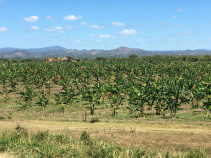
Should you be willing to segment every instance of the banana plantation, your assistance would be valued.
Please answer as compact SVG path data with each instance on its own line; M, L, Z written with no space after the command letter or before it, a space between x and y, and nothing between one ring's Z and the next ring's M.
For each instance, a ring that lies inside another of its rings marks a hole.
M199 110L205 117L209 118L211 107L211 61L183 61L175 57L143 57L141 58L98 58L94 60L83 60L76 62L55 63L45 62L29 62L17 63L10 61L0 63L0 101L6 105L12 101L21 109L27 109L36 106L43 110L47 107L51 107L53 103L59 106L61 113L65 113L68 106L74 107L77 104L81 104L88 115L96 115L99 109L107 109L108 114L115 117L121 112L135 115L139 118L144 118L149 114L164 116L167 115L171 118L177 118L178 112L187 109L193 112ZM58 90L51 90L56 87Z

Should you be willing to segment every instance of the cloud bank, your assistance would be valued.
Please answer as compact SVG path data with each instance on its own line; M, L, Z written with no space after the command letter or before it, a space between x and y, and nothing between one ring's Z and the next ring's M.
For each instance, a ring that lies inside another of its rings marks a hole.
M38 21L39 17L37 16L33 16L29 17L24 17L23 19L28 22L34 22Z
M126 35L133 35L137 34L137 31L133 29L129 29L131 30L123 30L119 32L119 34Z
M0 32L4 32L8 31L8 28L4 27L0 27Z
M71 20L72 21L82 19L82 16L68 15L66 16L64 16L63 19L66 20Z

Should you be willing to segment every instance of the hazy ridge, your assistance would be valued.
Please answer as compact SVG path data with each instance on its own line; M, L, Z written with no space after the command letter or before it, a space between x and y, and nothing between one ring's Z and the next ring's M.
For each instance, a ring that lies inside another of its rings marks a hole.
M131 54L136 54L139 56L164 55L211 55L211 50L204 49L188 50L179 50L159 51L147 50L135 48L131 48L125 47L123 46L115 49L107 50L94 49L90 50L83 49L81 50L73 49L69 49L58 46L51 46L53 47L35 48L26 49L18 48L7 47L5 48L0 48L0 58L35 58L56 57L62 57L69 56L75 58L86 58L107 57L127 57Z

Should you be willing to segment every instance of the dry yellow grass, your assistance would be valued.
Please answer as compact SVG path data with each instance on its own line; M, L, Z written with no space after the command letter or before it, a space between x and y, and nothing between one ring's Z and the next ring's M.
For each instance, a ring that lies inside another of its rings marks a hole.
M0 154L0 158L15 158L15 156L9 154L1 153Z
M74 137L79 137L82 131L86 130L90 134L92 138L98 139L103 139L113 143L117 143L121 146L128 147L128 146L139 147L146 150L155 150L177 152L183 152L188 151L192 149L204 149L210 157L211 155L211 127L209 123L205 124L198 124L166 123L145 122L134 123L132 122L121 123L109 122L99 122L92 124L93 123L75 122L64 122L42 121L35 121L31 120L29 121L0 121L0 131L7 130L15 130L16 125L19 125L32 132L41 131L45 131L47 130L52 133L56 133L64 131L68 131Z

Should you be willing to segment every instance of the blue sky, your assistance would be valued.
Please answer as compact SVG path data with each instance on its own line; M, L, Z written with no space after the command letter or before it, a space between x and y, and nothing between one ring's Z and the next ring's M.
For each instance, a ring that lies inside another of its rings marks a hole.
M76 49L112 49L122 46L134 48L139 48L147 50L171 50L194 49L211 49L211 0L73 0L0 0L0 47L35 48L45 47L57 45L67 48Z

